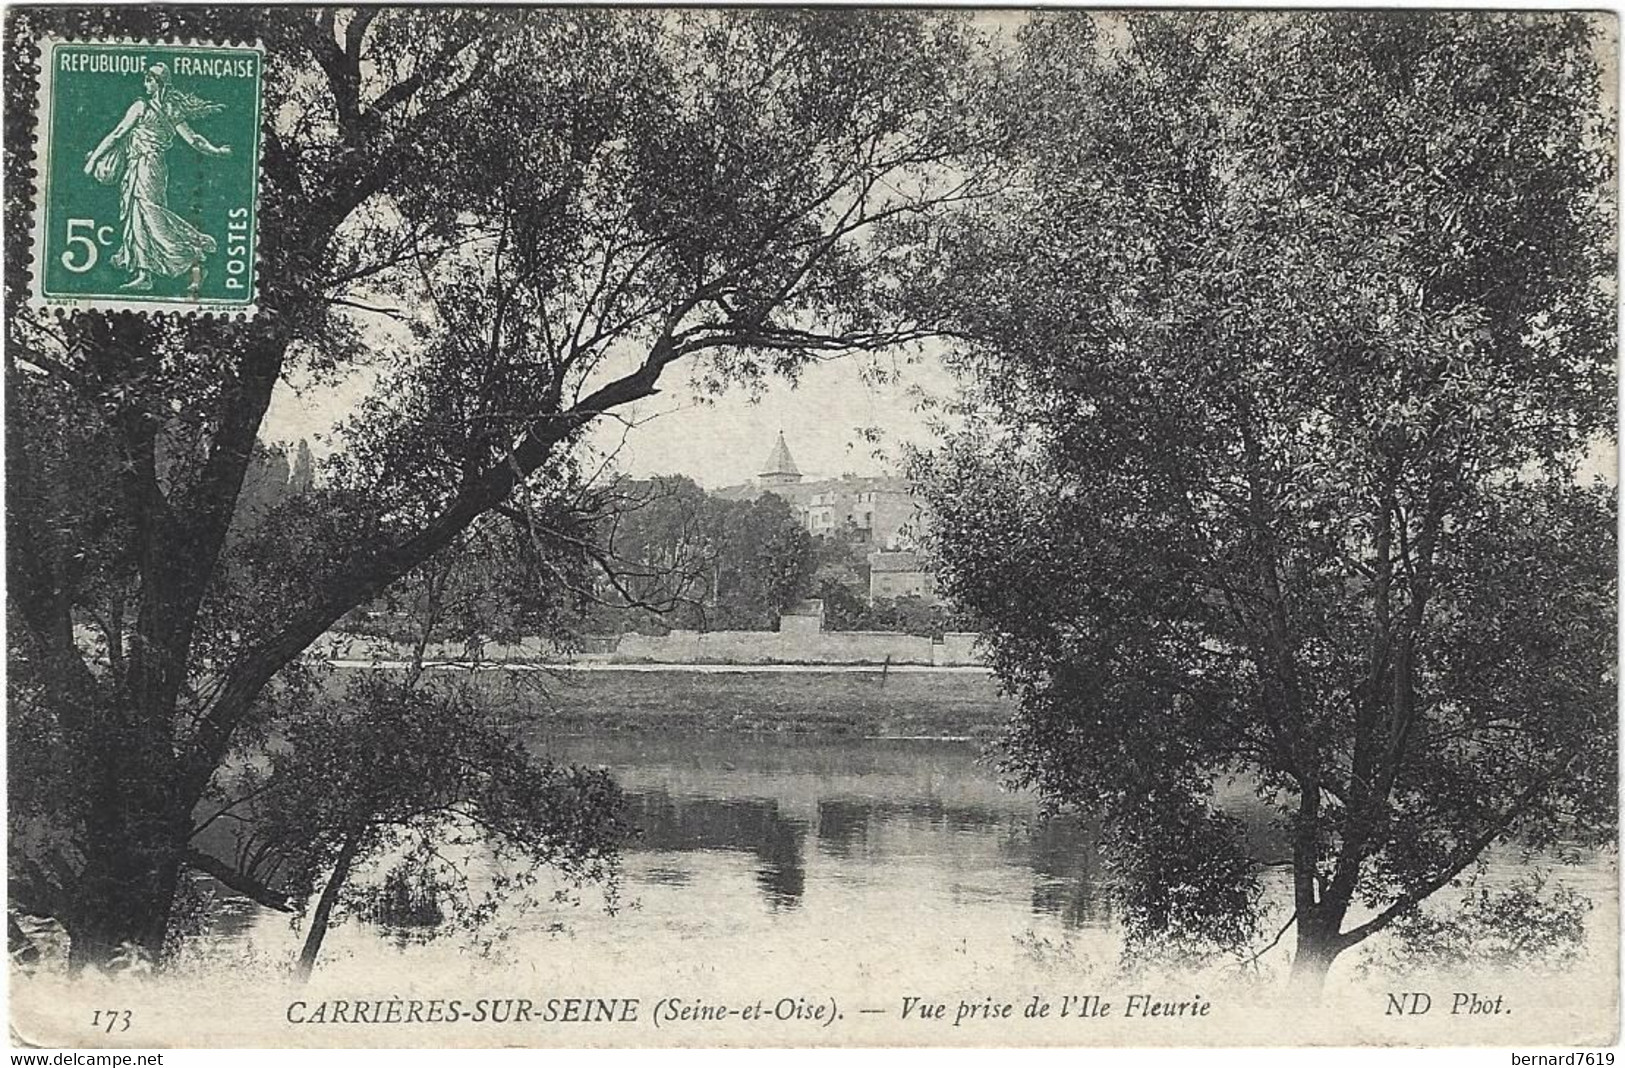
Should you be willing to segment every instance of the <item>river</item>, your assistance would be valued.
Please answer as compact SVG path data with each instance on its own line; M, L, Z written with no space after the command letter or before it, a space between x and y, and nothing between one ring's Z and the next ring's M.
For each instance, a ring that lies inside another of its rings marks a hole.
M818 738L793 735L647 732L533 738L554 757L610 767L628 793L640 835L626 849L619 906L612 914L590 889L573 905L546 901L510 910L492 929L501 937L484 951L510 962L559 957L602 962L669 955L695 976L753 961L904 977L922 968L970 977L1021 977L1054 969L1101 975L1116 967L1119 945L1101 883L1095 836L1075 818L1042 819L1032 796L1003 790L977 743L962 741ZM350 920L330 933L320 970L374 976L392 957L442 967L450 957L471 960L466 938L456 935L420 944L416 935ZM224 911L211 940L218 949L274 960L297 952L297 934L286 918L248 906ZM1592 937L1610 945L1617 866L1612 854L1560 869L1559 878L1596 900ZM1267 812L1236 791L1227 806L1243 817L1256 856L1284 854ZM1505 884L1523 871L1522 859L1507 853L1491 863L1490 881ZM1285 903L1285 870L1268 872L1270 899Z

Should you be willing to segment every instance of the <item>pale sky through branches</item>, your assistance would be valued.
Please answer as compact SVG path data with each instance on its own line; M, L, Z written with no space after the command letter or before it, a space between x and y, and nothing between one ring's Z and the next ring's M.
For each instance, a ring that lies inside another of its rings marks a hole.
M782 429L797 465L808 478L897 473L905 445L929 446L935 435L929 424L935 413L921 406L922 398L950 401L956 392L955 380L935 353L912 358L847 356L807 366L795 385L781 378L768 378L756 396L739 386L709 400L685 378L674 377L662 393L622 413L624 419L601 418L591 441L597 450L616 453L614 467L633 477L681 473L712 489L749 480L757 474ZM333 451L332 431L375 385L377 376L369 369L335 384L298 389L284 381L274 393L261 435L269 442L291 445L304 438L318 455ZM865 370L878 366L886 372L881 382ZM879 433L872 442L864 433L870 428Z
M944 414L921 406L922 399L950 402L959 390L955 379L937 354L930 352L909 361L848 356L808 366L794 385L781 378L770 378L756 397L738 386L709 401L686 379L675 379L669 389L623 413L624 419L602 418L591 442L600 453L615 453L613 467L632 477L683 474L710 489L746 482L757 474L782 429L798 467L808 478L898 473L905 446L927 447L937 438L931 422ZM297 390L285 381L275 390L261 435L266 441L289 446L306 439L317 456L332 452L332 431L375 385L375 373L366 369L337 384ZM1598 475L1617 484L1617 452L1610 443L1598 443L1579 471L1582 481ZM887 381L876 381L864 369L877 363L888 370ZM879 434L872 442L863 433L870 427Z

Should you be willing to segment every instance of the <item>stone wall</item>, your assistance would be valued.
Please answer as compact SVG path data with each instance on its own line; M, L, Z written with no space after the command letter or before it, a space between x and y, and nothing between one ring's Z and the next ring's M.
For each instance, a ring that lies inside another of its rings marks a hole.
M940 666L974 665L982 662L975 648L975 644L979 636L976 632L946 632L941 643L934 646L934 654L939 658L935 662Z
M611 659L622 662L691 663L795 663L933 665L941 666L974 664L967 642L935 643L929 638L891 632L857 631L819 632L797 629L781 632L755 631L674 631L664 636L624 635Z
M684 664L870 664L968 666L981 664L974 648L975 633L948 632L941 641L894 632L817 630L815 618L785 616L783 631L711 631L676 630L665 636L650 636L633 633L599 640L590 651L572 654L534 637L512 644L487 643L481 652L486 663L546 663L582 660ZM408 647L356 636L329 634L313 645L311 652L325 659L365 661L377 659L402 660L411 655ZM426 662L464 662L470 657L462 643L433 643L423 651Z

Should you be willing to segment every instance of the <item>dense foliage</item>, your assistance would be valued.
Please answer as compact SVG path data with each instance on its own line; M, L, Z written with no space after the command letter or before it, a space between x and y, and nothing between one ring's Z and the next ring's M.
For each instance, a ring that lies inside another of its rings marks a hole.
M783 611L808 593L815 561L812 539L788 502L770 492L749 501L712 496L687 477L673 476L646 480L623 480L602 496L601 515L592 532L595 548L604 565L592 599L596 607L584 626L593 633L610 633L633 629L660 631L675 628L700 630L775 629Z
M1615 488L1582 473L1615 439L1613 119L1602 103L1600 22L1581 16L1360 12L1043 16L1026 27L1007 110L1021 133L1013 191L995 209L962 212L923 300L959 338L955 359L974 381L964 430L922 464L948 591L984 619L999 675L1022 706L1006 741L1007 770L1054 801L1099 813L1126 838L1122 889L1146 936L1251 939L1256 863L1210 798L1217 777L1244 776L1279 810L1291 844L1297 974L1315 986L1337 954L1412 913L1498 841L1606 843L1616 828ZM1174 839L1203 842L1198 863L1146 864Z
M285 707L273 682L332 624L451 549L481 516L502 520L571 576L582 555L576 505L593 476L580 451L589 425L656 391L670 368L718 384L792 373L810 356L873 349L920 334L896 283L942 206L978 195L985 162L973 118L978 65L965 18L906 12L225 8L13 8L6 13L7 604L14 903L62 919L79 963L110 960L126 944L157 954L184 867L200 865L245 887L247 875L193 848L199 806L242 750L262 746ZM36 41L44 36L263 41L267 53L258 256L261 312L252 322L101 314L42 316L26 305ZM228 538L273 389L280 383L371 383L312 488L289 504L277 537Z
M618 847L629 832L619 790L605 770L556 765L524 748L507 724L468 682L368 672L351 680L336 703L326 696L301 704L282 719L278 742L264 768L251 768L233 783L233 799L220 809L242 830L233 836L233 855L255 880L280 887L296 903L312 902L300 965L308 975L353 872L368 863L397 858L430 901L447 900L460 927L489 921L498 903L537 885L542 868L550 868L568 882L613 885ZM469 868L477 865L483 876L476 890Z

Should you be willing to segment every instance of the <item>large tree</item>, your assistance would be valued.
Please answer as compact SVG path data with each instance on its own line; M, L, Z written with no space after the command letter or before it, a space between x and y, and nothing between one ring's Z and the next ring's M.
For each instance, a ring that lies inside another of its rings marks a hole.
M380 888L355 873L395 858L382 892L453 905L447 930L470 929L491 921L503 901L534 890L545 866L570 886L598 882L613 903L619 846L628 833L622 796L604 769L558 765L532 749L518 729L526 719L492 691L500 686L529 701L541 696L522 674L476 680L463 670L432 670L426 656L446 644L477 664L487 642L532 637L566 643L587 582L592 541L572 530L600 519L578 495L559 494L547 515L516 523L499 511L483 517L432 559L391 585L377 604L389 640L373 647L371 665L356 665L368 643L349 642L343 669L314 659L285 670L265 700L275 704L262 723L272 732L266 747L244 745L241 766L222 769L200 810L188 856L193 866L251 890L258 903L281 911L306 913L305 941L295 970L308 978L331 924L380 900ZM249 543L231 557L239 584L253 585L257 573L281 567L295 530L311 522L292 477L281 488L295 498L266 512L240 536ZM470 875L495 861L500 874ZM550 532L544 541L531 521Z
M271 682L337 619L432 559L482 515L504 509L543 538L547 506L591 424L654 392L673 367L719 382L790 372L808 356L882 347L919 332L900 304L897 280L940 205L976 195L980 170L964 120L976 60L961 19L908 12L133 9L17 9L6 16L6 481L13 858L36 861L14 904L54 912L68 928L78 962L105 960L126 942L157 953L182 869L193 861L197 805L235 749L264 738ZM43 316L26 306L29 165L39 36L263 41L268 51L258 250L261 313L251 321L94 314ZM228 531L274 388L371 379L378 387L356 411L280 557L245 582ZM118 635L119 656L99 655L95 634Z
M714 550L714 606L706 622L716 629L774 629L782 613L808 592L816 563L812 539L786 500L769 492L750 502L711 501L710 529Z
M784 610L809 591L814 564L812 538L787 502L772 493L748 502L711 496L689 478L671 476L645 480L624 479L597 493L591 510L596 517L591 555L602 564L600 588L590 596L596 608L592 626L621 631L651 624L661 628L716 629L773 629Z
M1603 844L1616 834L1615 489L1583 472L1615 439L1613 124L1598 64L1610 45L1601 20L1558 14L1276 12L1043 17L1025 29L1009 112L1022 131L1012 194L995 210L967 212L950 236L929 301L960 339L956 359L974 378L964 428L923 465L946 590L985 619L996 671L1021 704L1006 741L1007 768L1053 800L1102 814L1121 861L1134 934L1251 936L1258 865L1211 797L1217 779L1244 775L1279 812L1290 848L1296 977L1316 990L1336 956L1415 911L1499 842Z

